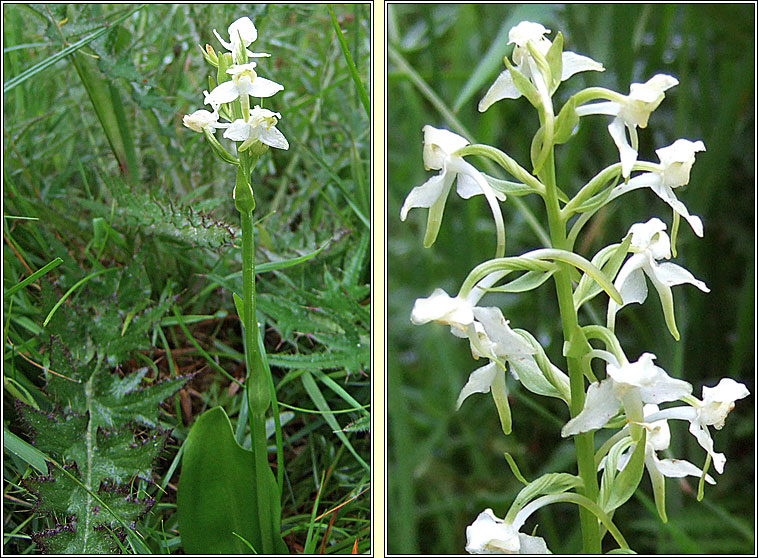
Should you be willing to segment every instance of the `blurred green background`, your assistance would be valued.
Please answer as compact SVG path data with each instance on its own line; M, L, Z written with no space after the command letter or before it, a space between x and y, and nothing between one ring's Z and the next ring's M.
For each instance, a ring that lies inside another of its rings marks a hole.
M606 72L578 74L562 85L554 100L557 110L572 92L593 84L628 93L630 82L643 82L657 73L674 74L680 82L651 116L648 128L640 131L640 159L658 162L654 150L682 137L703 140L708 151L698 154L688 187L677 189L678 197L705 222L705 237L699 240L682 221L676 260L712 289L707 295L687 285L675 288L675 309L682 340L676 343L667 332L655 293L644 303L620 311L616 331L630 359L644 352L656 353L658 366L692 383L696 395L725 375L743 381L754 395L754 181L754 5L390 5L388 9L387 169L388 189L388 549L389 553L462 554L466 527L487 506L502 518L520 487L502 456L511 452L527 479L552 471L574 471L573 443L561 439L558 431L567 418L563 404L534 395L509 382L514 424L512 436L502 435L490 396L474 396L454 413L455 398L471 371L482 364L472 360L467 342L452 337L444 325L413 326L408 319L414 300L439 287L454 295L471 268L494 254L495 234L490 212L482 195L466 201L451 193L438 240L430 250L422 247L427 210L415 209L402 224L398 212L407 193L430 177L422 162L422 125L429 124L462 133L471 141L492 144L527 165L529 144L538 124L536 113L525 99L500 101L482 115L475 107L502 68L509 28L525 19L564 33L565 48L604 63ZM754 397L738 402L723 431L714 432L715 448L728 456L725 471L699 504L695 499L697 479L667 479L667 525L657 518L647 474L636 496L615 513L616 523L638 553L752 553L754 549ZM611 117L584 117L575 138L556 150L559 185L571 195L599 170L619 159L606 128ZM535 291L514 295L487 295L484 305L499 305L512 326L527 329L543 342L552 361L562 367L560 325L553 284L549 281ZM671 209L649 191L638 190L598 214L578 238L577 250L588 258L605 245L619 241L632 224L658 215L671 226ZM528 531L536 524L553 552L579 552L581 545L576 508L563 504L540 510L527 524ZM542 244L511 197L503 206L508 241L506 255L517 255ZM681 421L672 421L671 456L702 465L706 456ZM547 222L539 199L521 198L540 223ZM606 297L597 297L591 306L600 317L605 315ZM591 322L584 312L579 323Z

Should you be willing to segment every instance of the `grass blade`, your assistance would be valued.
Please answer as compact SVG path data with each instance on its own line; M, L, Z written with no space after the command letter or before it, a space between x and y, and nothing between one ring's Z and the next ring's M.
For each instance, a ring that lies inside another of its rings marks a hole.
M56 267L64 261L59 256L53 260L20 282L9 289L4 293L4 297L10 297L17 291L23 288L27 285Z
M309 371L305 371L301 376L303 385L306 391L317 408L324 413L324 418L334 432L361 465L368 471L370 471L370 467L359 455L352 446L333 415L331 410L326 400L317 385L312 375Z
M360 98L367 115L370 119L370 101L359 75L357 68L350 53L343 34L330 5L327 6L338 41L349 70L351 76L355 84L356 90Z
M33 77L47 68L90 43L105 33L111 30L134 13L144 7L141 5L132 9L122 16L118 18L110 24L101 28L45 60L31 67L4 83L3 92L6 93L23 82Z

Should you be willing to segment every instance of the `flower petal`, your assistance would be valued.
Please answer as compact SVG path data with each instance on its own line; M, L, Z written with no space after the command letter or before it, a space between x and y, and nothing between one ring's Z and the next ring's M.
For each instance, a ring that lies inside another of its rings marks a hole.
M604 71L605 69L601 63L597 62L590 58L570 51L564 51L562 54L562 64L561 81L565 81L576 73L587 71Z
M409 209L416 207L422 207L426 208L430 207L445 193L446 173L441 173L432 177L423 184L413 188L407 197L401 209L400 219L405 222ZM450 178L454 178L451 174Z
M488 365L478 368L471 373L467 382L459 394L456 404L456 410L460 408L465 399L474 393L488 393L499 371L496 362L491 362Z
M606 379L598 383L592 383L589 387L583 410L563 426L561 433L562 437L566 437L597 429L605 425L620 409L620 403L614 393L613 387L614 382L610 379Z
M205 103L216 107L222 104L231 102L238 98L239 94L239 91L234 81L227 81L220 84L215 88L205 98Z
M691 284L695 286L703 292L710 292L710 290L704 282L697 279L686 269L676 264L668 262L665 262L660 264L656 264L653 270L655 280L669 287L684 284Z
M474 522L466 528L466 552L473 554L509 554L518 553L520 548L520 542L517 530L494 515L493 511L489 508L480 513Z
M275 148L287 150L289 146L288 142L283 134L277 128L273 126L260 132L259 136L259 140L263 143Z
M241 119L238 119L231 123L231 124L224 133L222 137L236 141L246 141L250 136L251 128L250 124Z
M475 307L473 310L473 315L482 325L488 337L495 345L495 351L496 355L507 359L521 357L536 354L537 350L522 337L513 331L509 326L509 322L505 320L501 310L496 307Z
M255 97L263 98L272 96L285 88L282 85L262 77L258 76L253 80L249 90L249 95Z
M660 460L654 456L654 462L657 470L666 477L673 478L682 478L688 476L701 477L703 473L701 469L686 460L670 459L664 459ZM710 475L706 474L705 479L709 484L717 484Z
M633 166L637 159L638 153L629 143L626 133L626 124L623 119L616 117L608 127L609 132L620 153L620 160L622 167L622 174L625 178L629 177Z
M463 137L448 130L436 128L430 125L425 125L422 130L424 135L423 142L423 156L424 164L427 169L442 169L451 154L468 145L470 142Z
M483 98L479 101L478 108L478 112L485 112L491 105L500 100L505 99L516 99L522 96L520 92L516 87L509 70L506 70L500 73Z
M411 321L417 325L423 324L432 321L457 327L462 330L474 322L472 307L465 299L450 297L443 289L437 288L429 297L416 299L411 315Z

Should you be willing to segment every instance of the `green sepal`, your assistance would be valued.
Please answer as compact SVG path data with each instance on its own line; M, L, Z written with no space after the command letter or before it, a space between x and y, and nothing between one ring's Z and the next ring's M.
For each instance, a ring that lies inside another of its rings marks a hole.
M239 159L233 156L219 143L214 134L209 131L206 127L203 131L204 135L210 146L212 151L218 158L227 163L235 165L240 165Z
M218 85L224 82L229 81L232 79L231 75L225 72L232 65L232 61L230 53L225 53L218 57L218 68L216 80Z
M570 338L563 343L563 356L567 358L581 358L592 349L583 331L580 327L575 327L572 332Z
M578 476L567 473L549 473L539 477L520 490L513 502L505 518L506 523L513 520L519 511L532 500L539 496L544 495L560 494L573 489L578 489L583 486L583 482Z
M481 173L485 178L490 186L497 192L507 195L523 196L532 193L539 193L536 189L523 183L499 179L483 173Z
M604 467L599 490L598 502L606 512L610 511L607 506L618 472L618 461L622 453L634 443L633 439L628 435L615 442L607 452L605 459ZM598 454L595 456L596 464L599 464Z
M615 278L628 252L631 241L631 235L627 235L627 237L619 244L610 245L600 250L593 258L591 263L600 269L608 277ZM577 310L584 304L599 294L602 290L598 284L587 275L583 275L573 295L575 309Z
M508 58L504 56L504 62L511 75L514 85L517 89L533 106L537 107L541 105L540 96L535 87L528 78L512 65Z
M550 66L546 58L534 45L533 41L528 41L526 46L544 81L548 91L552 82L552 74Z
M554 136L553 141L556 145L565 143L570 139L580 120L576 110L576 97L571 97L564 105L556 118L555 123Z
M218 68L219 63L218 60L218 56L212 46L207 43L204 49L201 45L197 45L200 49L205 60L213 67Z
M561 82L562 70L562 52L564 41L562 33L559 31L553 41L551 46L545 55L546 60L550 69L551 80L549 84L549 90L551 95L555 92Z
M513 331L524 338L536 351L532 359L514 359L509 362L516 372L522 384L530 391L537 394L561 399L569 405L571 400L570 391L570 384L568 376L550 362L543 348L533 335L526 330L514 329Z
M503 292L508 293L525 292L537 288L550 278L557 269L556 267L547 271L528 271L517 278L501 286L485 289L489 292Z
M529 483L520 471L516 463L514 458L508 452L504 452L504 456L513 474L519 482L527 486Z
M616 477L613 483L608 500L604 508L607 513L623 505L633 494L637 488L641 480L644 468L644 462L646 446L646 430L642 429L642 433L630 458L623 469Z

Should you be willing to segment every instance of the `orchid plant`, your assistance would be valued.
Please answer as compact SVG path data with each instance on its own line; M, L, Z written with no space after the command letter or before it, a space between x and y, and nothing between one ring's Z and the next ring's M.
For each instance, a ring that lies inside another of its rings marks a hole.
M242 296L232 295L242 324L247 375L244 383L247 418L251 436L252 458L239 447L235 454L249 471L235 471L253 487L229 487L233 490L250 491L253 503L250 510L232 510L250 515L242 520L248 523L243 533L226 517L208 518L204 528L210 529L219 524L228 525L229 546L222 548L204 548L201 535L192 532L197 523L186 519L210 511L191 509L204 503L191 500L193 487L190 482L183 492L180 479L179 502L180 525L185 551L205 554L235 552L234 545L242 539L247 548L263 554L285 554L287 550L280 533L280 508L281 486L277 486L268 462L266 427L266 411L276 403L273 384L256 318L253 210L256 205L251 176L259 158L271 147L285 150L289 148L288 140L276 127L282 115L257 105L251 107L251 99L268 98L283 90L283 86L258 74L258 65L250 58L267 58L269 54L252 52L248 48L257 38L257 28L247 16L233 22L228 29L229 41L224 40L214 28L213 33L227 52L216 52L210 44L202 49L204 59L216 70L215 77L209 78L211 92L204 91L204 101L212 110L200 109L183 117L183 124L191 130L203 134L211 150L223 161L235 168L235 182L232 194L236 208L240 215L242 239ZM212 482L211 478L224 473L206 452L187 449L191 441L197 446L200 433L208 438L210 419L216 420L219 409L207 411L208 420L203 423L203 416L197 421L185 444L182 478L191 478L196 482ZM234 141L236 154L231 154L214 134L222 129L224 138ZM279 420L275 408L274 421Z
M610 533L622 553L632 550L613 520L614 511L632 496L647 470L660 519L666 522L665 478L699 477L698 499L702 498L704 483L716 483L708 471L712 462L717 473L724 473L726 457L715 450L709 427L720 429L736 401L750 395L744 385L726 377L714 387L702 386L702 401L694 396L692 384L669 375L649 352L629 360L616 334L616 316L624 307L647 301L648 283L656 290L670 335L680 340L674 316L673 287L688 284L707 294L708 286L682 266L666 261L676 256L676 234L682 217L698 238L704 235L702 219L690 213L673 191L688 183L696 153L705 150L704 142L681 139L656 151L660 162L640 161L638 131L647 127L651 113L665 100L666 92L679 83L673 75L657 74L644 83L632 83L628 95L593 86L571 95L559 111L554 106L554 94L561 85L576 73L604 71L602 63L563 49L564 38L560 32L549 40L550 30L538 23L523 21L509 31L509 44L514 44L512 59L504 58L505 67L477 106L481 113L500 100L525 98L538 112L540 125L531 143L531 171L496 147L472 143L454 132L426 125L423 129L423 156L425 168L440 172L409 192L399 216L404 222L412 208L429 208L424 245L433 246L441 226L446 200L454 182L461 198L484 194L493 215L496 233L494 258L473 268L455 297L438 288L429 297L416 300L410 318L414 324L436 323L449 326L452 335L469 341L473 359L485 358L488 364L473 371L458 396L457 407L478 393L491 393L504 435L513 429L506 382L507 372L532 393L563 400L567 413L561 436L574 439L578 474L550 473L528 483L508 455L515 476L525 485L502 520L490 508L482 512L466 530L468 553L549 553L541 536L519 532L528 516L541 507L558 502L571 502L579 508L584 553L601 553L605 535ZM671 238L666 232L668 225L657 216L631 226L626 237L600 250L589 260L574 251L577 237L596 212L627 192L647 187L671 208ZM499 308L479 304L487 292L527 292L551 279L554 283L561 320L565 369L551 362L535 336L516 326L518 315L506 319ZM593 115L612 116L608 129L620 156L570 197L559 185L554 153L556 146L570 141L581 119ZM508 197L534 194L544 202L551 245L516 256L506 256L505 226L500 206ZM703 468L684 460L658 456L669 449L671 436L667 420L684 420L705 453ZM583 304L603 293L609 297L604 324L579 323ZM465 159L473 154L493 161L515 180L501 180L486 175ZM606 376L598 379L591 364L600 359ZM596 444L595 435L603 428L603 442Z

